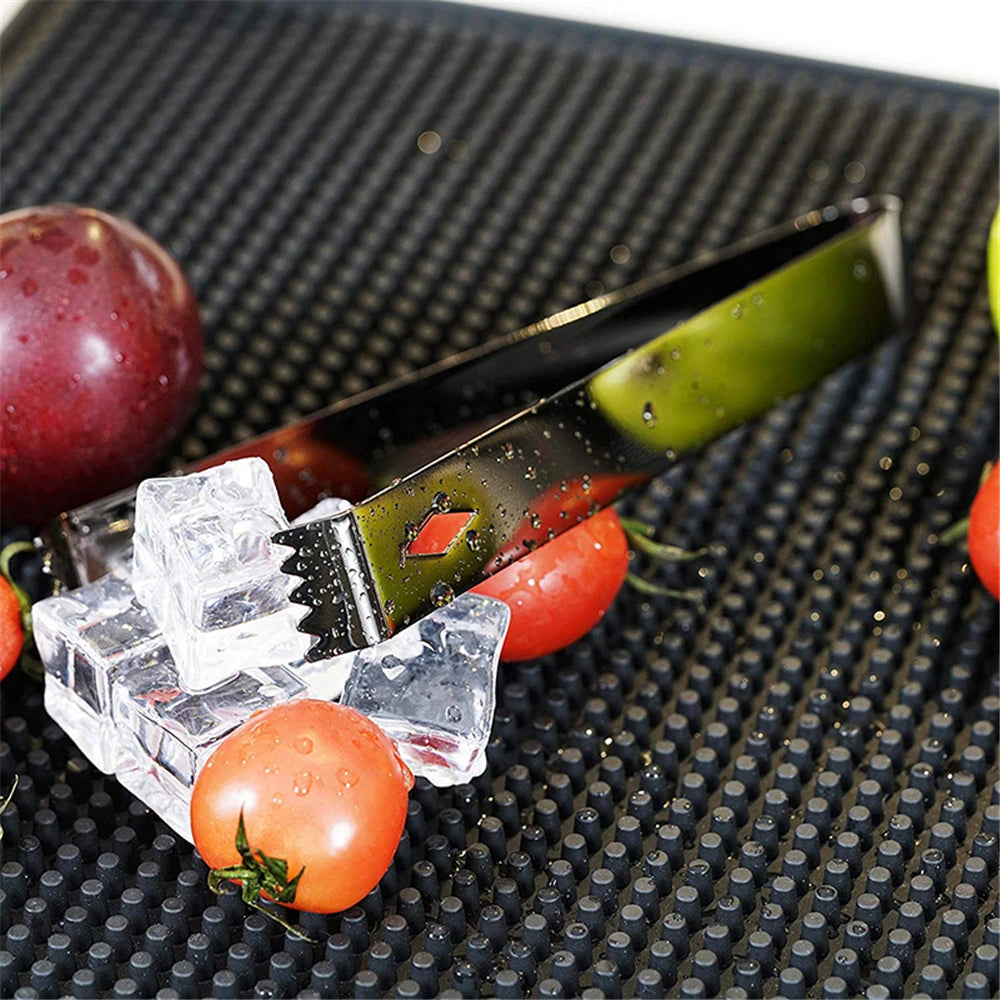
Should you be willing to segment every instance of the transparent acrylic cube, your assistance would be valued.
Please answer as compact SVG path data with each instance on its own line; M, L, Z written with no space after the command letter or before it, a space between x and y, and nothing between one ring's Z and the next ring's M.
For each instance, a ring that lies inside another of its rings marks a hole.
M486 750L494 716L497 664L511 615L505 603L475 594L465 594L379 645L348 654L353 660L341 701L375 720L397 744L400 754L414 772L441 786L463 783L483 772L486 766Z
M268 466L261 458L243 458L199 473L144 481L137 490L134 544L135 561L133 581L136 594L161 629L172 651L183 687L189 691L206 690L239 671L244 664L271 665L285 664L302 658L310 640L295 628L302 611L290 603L287 595L295 583L280 570L287 551L271 542L271 534L288 526Z
M125 572L120 570L74 591L47 599L33 606L34 638L46 669L45 708L96 766L108 774L117 766L117 750L111 718L111 685L117 673L150 656L154 656L164 643L148 611L137 603Z

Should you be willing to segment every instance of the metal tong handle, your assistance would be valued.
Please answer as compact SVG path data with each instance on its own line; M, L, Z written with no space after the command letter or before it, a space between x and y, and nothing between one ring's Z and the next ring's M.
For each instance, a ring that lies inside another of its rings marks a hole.
M292 597L310 608L299 628L318 637L308 656L315 660L377 642L544 543L652 477L680 454L700 447L872 348L903 319L905 301L898 199L886 197L813 212L732 247L574 307L308 424L308 432L334 447L349 447L371 474L381 478L438 456L342 515L278 533L275 540L296 549L283 568L304 579ZM433 551L421 540L433 535ZM497 421L497 410L514 413Z

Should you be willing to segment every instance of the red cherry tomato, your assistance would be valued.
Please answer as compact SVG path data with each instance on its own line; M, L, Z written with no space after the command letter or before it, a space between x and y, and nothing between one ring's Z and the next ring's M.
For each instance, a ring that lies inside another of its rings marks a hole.
M599 622L615 598L626 576L629 558L627 537L613 508L606 508L494 574L474 588L473 592L505 601L511 611L510 625L501 656L506 661L530 659L556 651L579 639Z
M353 709L323 701L301 700L261 711L222 741L196 778L191 805L192 832L198 849L206 863L215 870L241 863L235 840L242 812L248 846L272 858L285 860L290 878L304 868L292 902L285 903L295 909L324 913L340 911L357 903L376 885L389 866L402 833L413 776L397 754L393 743L377 725Z
M14 589L7 579L0 577L0 679L6 677L16 665L24 643L24 635L21 619L21 607Z
M1000 463L996 463L980 487L970 510L968 536L968 548L972 564L981 582L992 595L1000 600Z
M25 209L0 216L0 382L3 386L1 466L3 518L37 525L65 509L134 483L152 466L171 439L180 431L195 401L202 364L202 331L194 297L177 264L160 246L129 222L93 209L65 205Z

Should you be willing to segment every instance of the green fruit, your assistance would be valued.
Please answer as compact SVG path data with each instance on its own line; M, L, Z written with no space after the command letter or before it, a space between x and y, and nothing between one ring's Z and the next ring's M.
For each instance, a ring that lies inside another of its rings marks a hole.
M996 331L1000 336L1000 207L998 207L991 226L987 244L987 271L988 295L993 323Z
M870 230L847 233L820 253L814 252L766 276L750 288L722 300L593 376L588 384L592 403L623 433L650 450L672 454L692 450L772 407L777 401L809 387L847 361L869 350L891 327L898 304L890 301Z

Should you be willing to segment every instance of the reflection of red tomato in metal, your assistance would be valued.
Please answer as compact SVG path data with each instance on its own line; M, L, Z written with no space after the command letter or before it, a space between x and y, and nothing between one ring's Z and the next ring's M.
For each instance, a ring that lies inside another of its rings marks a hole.
M526 552L548 543L560 533L582 522L607 506L629 488L648 482L649 476L631 474L586 476L552 485L531 504L527 514L513 534L512 540L499 555L498 561L487 568L488 573L493 566L503 567Z
M287 515L291 519L308 510L325 497L338 497L354 502L364 499L372 490L371 478L364 464L348 452L331 443L315 437L305 437L294 427L285 432L268 436L268 447L264 447L261 438L250 440L192 465L189 471L201 471L235 459L256 456L266 461L273 473L278 494Z
M629 558L627 539L614 508L606 508L494 574L474 588L473 592L504 601L511 610L511 622L501 655L505 661L530 659L556 651L579 639L598 623L614 600L626 576Z

